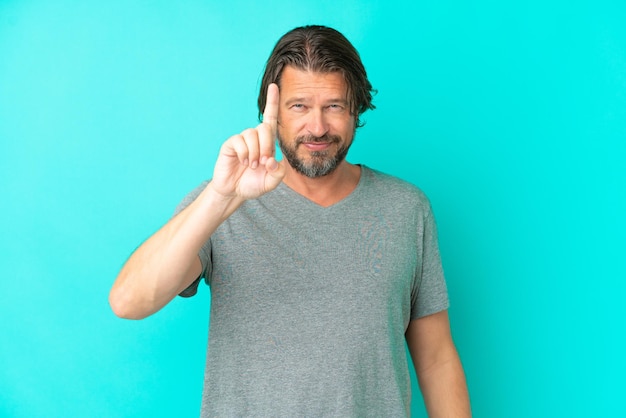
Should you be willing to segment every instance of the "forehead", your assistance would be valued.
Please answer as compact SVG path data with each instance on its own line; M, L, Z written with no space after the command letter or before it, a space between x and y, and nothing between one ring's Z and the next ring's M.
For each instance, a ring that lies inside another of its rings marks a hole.
M282 73L280 81L280 95L281 99L288 99L292 97L300 96L311 99L315 98L327 100L347 100L347 84L343 75L339 72L320 73L297 69L291 66L286 66Z

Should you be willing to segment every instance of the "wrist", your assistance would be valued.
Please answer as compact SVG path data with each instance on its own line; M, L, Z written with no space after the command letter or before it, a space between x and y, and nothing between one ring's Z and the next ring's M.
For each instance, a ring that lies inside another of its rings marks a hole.
M218 214L222 214L223 219L225 219L237 209L246 199L236 195L225 195L214 188L211 181L199 197L199 204L208 211Z

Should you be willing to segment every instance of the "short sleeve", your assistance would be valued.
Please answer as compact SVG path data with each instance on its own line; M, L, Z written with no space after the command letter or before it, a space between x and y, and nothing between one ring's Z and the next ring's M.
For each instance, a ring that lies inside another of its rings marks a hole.
M448 309L449 305L449 299L439 250L436 223L429 204L427 204L422 223L421 252L421 263L417 267L415 285L412 295L411 319L415 319L429 315Z

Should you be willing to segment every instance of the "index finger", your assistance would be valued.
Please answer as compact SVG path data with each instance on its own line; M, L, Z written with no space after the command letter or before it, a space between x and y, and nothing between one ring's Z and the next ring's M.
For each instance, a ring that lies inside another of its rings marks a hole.
M268 86L267 93L266 103L263 115L263 123L269 124L271 128L273 136L276 137L277 133L277 123L279 104L279 89L276 83L272 83Z

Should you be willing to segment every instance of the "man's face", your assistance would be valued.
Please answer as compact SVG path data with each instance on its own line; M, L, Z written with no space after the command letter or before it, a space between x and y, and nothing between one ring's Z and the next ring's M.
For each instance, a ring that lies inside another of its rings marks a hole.
M315 73L298 70L289 66L283 70L280 82L280 100L278 120L278 139L281 150L291 167L301 174L311 178L321 177L331 173L343 162L354 137L355 127L355 119L351 113L347 97L347 85L340 72L324 73Z

